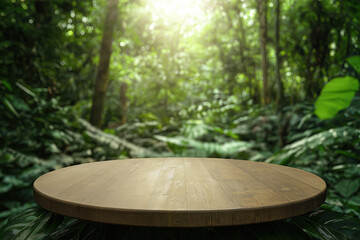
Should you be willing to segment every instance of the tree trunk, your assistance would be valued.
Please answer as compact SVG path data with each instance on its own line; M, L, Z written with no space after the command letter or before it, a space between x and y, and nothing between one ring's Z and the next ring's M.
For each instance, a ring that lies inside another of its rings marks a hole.
M276 14L275 33L275 46L276 66L276 72L277 92L277 105L279 109L283 106L284 96L284 90L283 83L281 79L280 72L281 59L280 58L280 45L279 41L280 35L280 8L280 0L276 0L276 10L275 8Z
M127 120L126 116L127 110L127 91L128 87L127 83L123 82L121 84L120 100L121 108L120 110L121 124L125 124Z
M247 49L246 35L244 26L243 17L240 17L239 20L240 40L240 49L241 67L241 71L244 75L248 77L248 81L249 93L250 99L254 100L253 99L252 88L253 90L252 83L252 79L249 73L248 74L248 70L247 65L248 67L247 59L249 58L245 57L245 53ZM239 16L241 12L239 9Z
M258 0L258 9L260 28L260 45L262 60L261 59L261 64L263 80L263 103L266 105L270 103L269 89L268 84L268 70L267 53L266 49L267 41L266 39L267 35L267 0Z
M276 63L275 70L276 74L277 92L277 99L276 103L279 120L278 121L278 128L279 144L282 148L286 143L286 135L287 130L284 123L283 118L284 120L284 115L282 109L284 105L284 89L280 74L280 67L281 63L280 56L280 45L279 41L280 37L280 0L276 0L275 12L276 16L275 23L275 51Z
M95 126L100 127L101 125L101 120L104 107L105 96L108 84L109 67L112 48L112 44L113 36L114 29L117 18L118 7L118 0L108 0L107 5L107 10L102 40L100 54L100 59L97 71L91 110L90 122Z

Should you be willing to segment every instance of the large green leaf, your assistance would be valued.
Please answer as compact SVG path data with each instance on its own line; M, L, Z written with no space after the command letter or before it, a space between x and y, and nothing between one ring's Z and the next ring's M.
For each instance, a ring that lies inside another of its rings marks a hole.
M317 239L326 240L356 240L360 239L360 222L358 219L352 218L342 214L333 211L323 210L317 210L309 215L308 217L301 216L292 219L291 222L295 224L301 228L305 231L311 236Z
M347 108L350 104L355 94L359 89L359 81L355 78L348 76L344 76L346 77L341 77L332 79L322 90L320 95L315 103L315 114L321 119L328 119L332 118L341 110Z
M351 57L350 57L346 59L351 66L359 73L360 73L360 56L353 56Z

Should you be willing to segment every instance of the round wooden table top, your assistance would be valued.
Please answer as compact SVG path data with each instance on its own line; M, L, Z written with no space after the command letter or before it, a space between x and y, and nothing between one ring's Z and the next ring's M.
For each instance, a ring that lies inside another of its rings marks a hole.
M83 164L64 168L50 172L38 178L33 184L35 200L38 204L49 211L76 218L107 223L144 226L183 227L218 226L237 225L264 222L282 219L303 214L316 208L324 202L326 197L326 184L320 177L298 169L266 163L238 160L203 158L147 158L141 159L115 160Z

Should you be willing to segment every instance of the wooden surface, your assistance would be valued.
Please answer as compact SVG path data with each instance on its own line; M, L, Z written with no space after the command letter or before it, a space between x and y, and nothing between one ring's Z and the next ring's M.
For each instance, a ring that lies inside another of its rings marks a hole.
M310 173L293 168L266 163L237 160L202 158L149 158L145 159L115 160L84 164L63 168L46 174L38 178L34 183L34 197L38 204L49 211L76 218L100 222L130 225L149 226L188 227L236 225L271 221L303 214L319 206L326 200L326 184L322 179Z

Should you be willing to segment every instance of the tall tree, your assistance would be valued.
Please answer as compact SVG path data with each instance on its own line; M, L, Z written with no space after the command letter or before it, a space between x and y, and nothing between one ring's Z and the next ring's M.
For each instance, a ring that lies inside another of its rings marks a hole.
M280 0L276 0L275 12L276 16L275 23L275 50L276 64L275 69L276 73L277 97L277 105L280 109L283 104L284 96L284 90L283 83L281 79L280 72L281 59L280 58L280 45L279 41L280 35Z
M90 122L97 127L101 127L101 120L104 107L105 96L108 84L109 68L110 59L112 50L112 46L113 34L117 18L118 10L118 0L108 0L107 4L106 15L103 34L100 53L100 59L98 67L97 72L92 103Z
M275 65L276 80L277 92L277 96L276 103L277 109L279 116L278 127L279 141L279 145L283 147L286 143L286 134L287 130L286 128L287 124L283 123L284 115L282 111L282 109L284 105L284 90L283 83L281 79L280 70L281 61L280 56L280 4L280 0L276 0L275 11L275 56L276 60Z
M267 0L257 0L258 2L258 11L260 27L260 38L261 60L262 76L263 86L263 103L265 104L269 104L270 102L270 98L268 82L268 71L267 50L266 52L267 38Z

